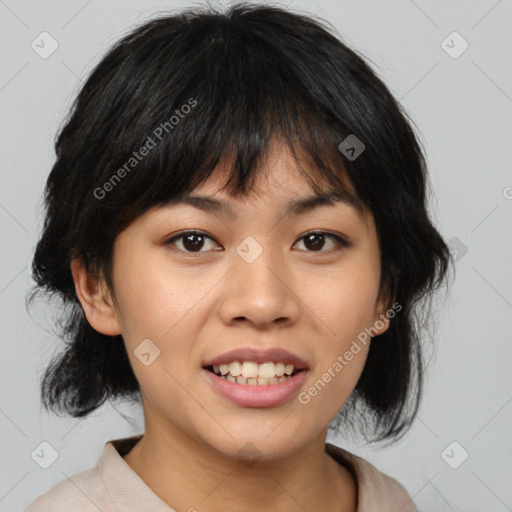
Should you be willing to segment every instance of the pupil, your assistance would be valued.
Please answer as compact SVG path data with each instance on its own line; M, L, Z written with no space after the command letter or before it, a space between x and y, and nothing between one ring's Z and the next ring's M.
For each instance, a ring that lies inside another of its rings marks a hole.
M184 237L184 244L185 248L194 250L195 249L201 248L204 241L204 239L203 235L197 234L191 234ZM200 240L195 242L191 241L195 238L198 239L202 239Z
M323 238L324 234L311 234L306 237L305 245L309 248L316 250L322 247L324 242ZM312 242L316 237L317 241L316 242ZM308 247L308 243L310 246Z

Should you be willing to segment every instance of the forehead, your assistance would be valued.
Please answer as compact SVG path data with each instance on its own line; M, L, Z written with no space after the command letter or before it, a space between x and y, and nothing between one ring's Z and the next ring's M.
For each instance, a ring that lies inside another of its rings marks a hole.
M248 195L243 197L236 196L226 191L226 184L231 171L231 167L226 160L220 163L210 177L190 192L175 199L168 204L186 204L207 212L218 214L227 217L236 218L238 205L248 202L266 202L272 205L278 205L281 214L301 214L323 205L330 205L343 204L350 208L362 219L365 214L365 207L343 169L340 174L342 186L334 188L326 182L321 186L317 185L319 172L314 173L316 191L300 172L298 163L286 146L280 145L274 145L264 162L259 165L259 172L255 184ZM307 172L307 168L301 167Z

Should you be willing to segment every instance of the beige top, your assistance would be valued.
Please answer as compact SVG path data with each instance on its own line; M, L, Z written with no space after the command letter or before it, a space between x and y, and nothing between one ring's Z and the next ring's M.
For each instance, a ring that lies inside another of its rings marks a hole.
M105 444L103 452L94 468L75 475L59 483L31 503L24 512L176 512L156 495L122 458L143 435L139 435L110 441ZM358 489L358 512L418 512L407 492L395 479L379 471L369 462L334 445L326 443L326 452L342 465L351 471L356 478Z

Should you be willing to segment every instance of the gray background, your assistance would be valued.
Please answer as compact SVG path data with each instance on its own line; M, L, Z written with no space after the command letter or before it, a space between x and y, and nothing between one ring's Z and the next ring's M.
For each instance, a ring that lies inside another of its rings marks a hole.
M511 0L451 1L308 1L287 2L290 6L318 14L336 26L346 42L372 60L372 66L411 115L420 132L430 168L433 193L431 209L437 228L458 252L455 281L449 300L440 308L436 352L429 371L424 401L414 426L402 442L386 450L334 439L401 481L422 511L452 510L502 512L512 509L512 392L511 371L512 255L511 230L512 202L511 144L512 122L512 4ZM39 306L28 315L24 299L31 286L30 263L41 224L41 193L53 160L53 138L82 80L110 44L135 24L162 10L191 5L187 2L73 0L44 2L0 0L0 37L3 50L0 71L1 141L0 234L2 241L2 262L0 270L0 303L2 334L0 416L1 440L0 511L18 511L64 478L94 466L106 441L144 431L141 411L124 405L105 406L86 419L57 418L40 410L38 378L52 354L62 346L49 327L50 309ZM30 456L43 440L53 445L59 457L47 470L39 467ZM30 46L43 30L49 32L59 45L54 54L43 60ZM464 53L453 59L463 46L460 39L447 40L451 57L441 44L455 30L470 45ZM458 469L448 466L460 464L463 449L470 455ZM457 447L444 451L455 440Z

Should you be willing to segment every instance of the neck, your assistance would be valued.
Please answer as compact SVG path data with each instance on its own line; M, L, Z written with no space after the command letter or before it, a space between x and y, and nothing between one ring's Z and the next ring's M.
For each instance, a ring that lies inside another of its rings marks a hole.
M175 510L201 510L229 512L242 509L246 512L269 510L276 512L288 512L292 510L335 510L355 512L357 504L356 485L350 473L325 452L326 429L305 446L288 456L272 460L244 461L228 457L209 446L201 443L178 429L147 422L144 436L123 458L161 500Z

